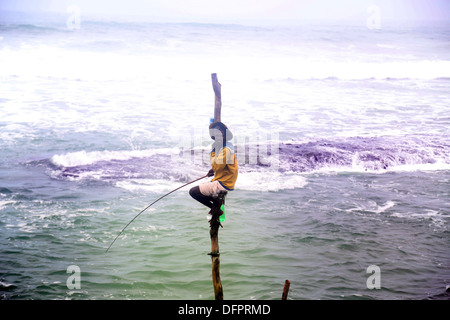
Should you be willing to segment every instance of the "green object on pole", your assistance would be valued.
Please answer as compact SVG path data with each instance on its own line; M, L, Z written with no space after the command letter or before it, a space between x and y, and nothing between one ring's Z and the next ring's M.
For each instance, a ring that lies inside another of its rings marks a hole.
M220 208L220 211L221 209L223 213L219 218L220 222L224 222L225 220L225 208L223 203Z

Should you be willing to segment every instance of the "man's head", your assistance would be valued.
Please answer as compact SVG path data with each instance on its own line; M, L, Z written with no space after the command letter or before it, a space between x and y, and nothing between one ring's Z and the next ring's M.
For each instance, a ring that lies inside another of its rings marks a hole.
M226 125L221 122L215 122L209 125L209 132L212 139L217 141L222 140L223 142L232 140L233 136L233 135Z

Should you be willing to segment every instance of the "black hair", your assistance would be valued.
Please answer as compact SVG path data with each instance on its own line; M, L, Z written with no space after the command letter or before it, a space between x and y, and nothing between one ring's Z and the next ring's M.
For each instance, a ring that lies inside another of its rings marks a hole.
M212 129L217 129L221 132L223 137L225 138L224 140L228 141L232 140L233 136L233 135L231 132L225 124L221 122L213 122L209 127L210 131ZM213 139L215 139L214 135L210 137Z

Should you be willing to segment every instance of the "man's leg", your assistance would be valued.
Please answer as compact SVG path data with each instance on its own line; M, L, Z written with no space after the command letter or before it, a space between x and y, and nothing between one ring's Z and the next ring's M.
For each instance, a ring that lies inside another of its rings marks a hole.
M191 188L189 192L189 193L193 198L206 206L210 208L214 208L213 207L216 203L215 199L212 199L214 198L210 196L206 196L201 193L200 190L199 186L194 186L196 187Z

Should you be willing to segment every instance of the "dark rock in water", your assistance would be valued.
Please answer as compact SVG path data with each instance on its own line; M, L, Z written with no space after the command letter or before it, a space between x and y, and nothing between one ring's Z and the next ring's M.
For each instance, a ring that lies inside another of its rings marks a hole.
M0 188L0 194L10 194L13 192L7 188L1 187Z
M425 300L450 300L450 286L447 286L445 292L432 296L430 296L424 299Z

